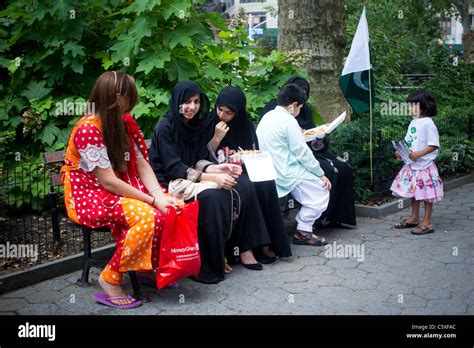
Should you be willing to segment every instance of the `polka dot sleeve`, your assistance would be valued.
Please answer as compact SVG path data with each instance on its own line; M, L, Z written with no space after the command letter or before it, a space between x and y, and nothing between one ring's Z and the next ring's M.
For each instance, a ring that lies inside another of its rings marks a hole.
M76 132L74 140L75 147L78 151L81 158L79 165L80 168L87 172L91 172L97 167L104 169L111 167L111 163L108 157L107 150L101 134L99 130L95 125L85 124Z

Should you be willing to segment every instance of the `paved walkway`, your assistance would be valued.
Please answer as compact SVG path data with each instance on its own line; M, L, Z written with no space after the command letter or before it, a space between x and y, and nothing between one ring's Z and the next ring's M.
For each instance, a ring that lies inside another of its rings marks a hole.
M281 260L271 265L266 265L264 271L258 272L235 266L235 270L225 281L215 285L204 285L187 280L180 281L180 289L157 292L152 288L144 288L153 301L135 309L126 311L116 310L94 303L91 298L92 292L97 291L97 272L92 272L93 286L79 289L74 283L81 272L75 272L0 296L0 314L205 314L436 314L474 314L474 183L447 192L445 199L434 208L434 221L436 233L423 236L413 236L406 230L394 230L391 225L407 214L407 210L381 219L358 218L359 227L355 230L345 229L322 229L321 234L338 245L352 245L364 249L363 257L329 258L324 248L292 245L294 255L292 260Z

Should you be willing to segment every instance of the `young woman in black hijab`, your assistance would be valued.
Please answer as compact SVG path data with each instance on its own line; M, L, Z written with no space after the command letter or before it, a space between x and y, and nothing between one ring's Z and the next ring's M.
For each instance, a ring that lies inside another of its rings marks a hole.
M180 178L188 179L194 182L203 181L212 181L218 184L219 189L207 189L198 194L199 207L198 233L201 257L201 270L199 275L195 280L205 283L218 283L224 279L225 269L224 253L226 241L230 238L233 226L232 195L230 189L236 188L237 183L235 179L241 172L240 167L230 164L217 165L208 161L207 145L204 120L209 110L209 100L196 83L189 81L181 81L173 88L169 110L155 128L149 155L154 172L161 184L167 187L170 181ZM256 263L252 253L249 264ZM257 238L253 242L257 243L261 241ZM240 215L238 221L244 216ZM263 237L263 243L267 240Z
M230 86L223 89L220 93L216 102L214 110L210 113L208 123L209 138L213 137L208 144L209 152L216 162L223 162L226 147L235 152L240 148L246 150L259 149L258 141L254 126L248 116L246 110L246 98L243 92L237 87ZM269 181L252 183L248 180L247 184L253 186L256 194L251 205L257 210L261 211L272 243L259 250L255 250L261 263L270 263L275 261L275 256L288 257L292 255L286 230L280 208L275 182ZM244 174L243 178L249 179Z
M320 220L325 220L337 224L343 224L351 226L356 226L355 203L355 196L353 182L353 170L349 163L329 151L329 135L322 139L307 143L312 150L315 157L319 162L326 175L331 182L332 186L330 193L330 201L327 209L322 215ZM299 115L296 119L301 128L305 130L316 127L311 108L305 103ZM295 83L304 89L309 98L310 88L308 81L302 77L294 76L289 79L286 84ZM262 110L260 114L261 119L267 112L274 109L277 105L276 100L268 103Z

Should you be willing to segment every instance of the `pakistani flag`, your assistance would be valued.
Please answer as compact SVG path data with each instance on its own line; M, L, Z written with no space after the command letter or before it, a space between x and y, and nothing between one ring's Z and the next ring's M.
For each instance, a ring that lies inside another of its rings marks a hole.
M340 86L345 97L355 113L360 114L370 111L370 98L372 102L372 109L374 106L374 86L370 60L369 43L369 35L365 7L364 7L355 35L352 42L351 48L339 81ZM371 81L371 96L369 92L369 73Z

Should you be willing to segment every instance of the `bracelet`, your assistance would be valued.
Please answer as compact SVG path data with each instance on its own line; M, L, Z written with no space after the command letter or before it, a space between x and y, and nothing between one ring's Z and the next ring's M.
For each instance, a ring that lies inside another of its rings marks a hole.
M151 194L155 191L161 189L161 187L158 187L150 191L150 195Z
M157 198L153 197L153 201L152 201L151 205L154 206L155 200Z

